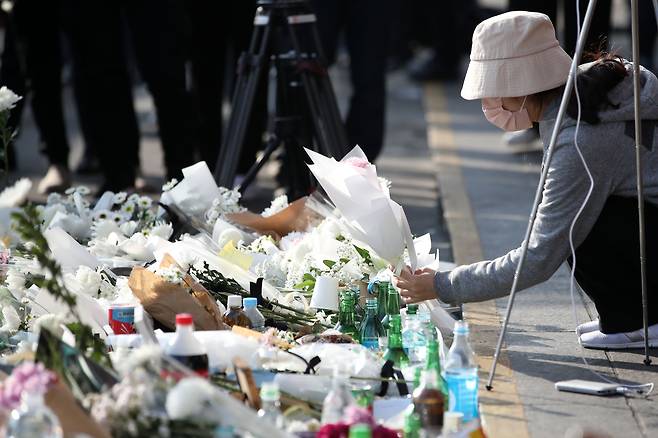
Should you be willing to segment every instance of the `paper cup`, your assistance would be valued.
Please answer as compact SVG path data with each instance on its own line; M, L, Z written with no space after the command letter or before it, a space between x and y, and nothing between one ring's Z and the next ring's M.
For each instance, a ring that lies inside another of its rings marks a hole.
M326 276L318 276L316 280L314 289L310 305L310 307L318 309L324 309L336 311L338 310L338 280L334 278Z

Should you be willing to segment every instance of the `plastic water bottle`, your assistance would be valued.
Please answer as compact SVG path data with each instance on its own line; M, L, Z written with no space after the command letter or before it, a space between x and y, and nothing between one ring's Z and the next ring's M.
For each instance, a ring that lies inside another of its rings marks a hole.
M445 380L447 381L449 394L449 410L455 412L461 412L463 415L463 421L466 422L478 417L478 371L473 352L468 341L468 335L469 331L467 322L462 321L455 322L454 336L454 340L447 356L445 368Z
M20 406L12 411L8 423L6 433L8 438L32 438L36 437L45 438L61 438L63 434L59 421L56 415L45 405L43 395L35 392L25 391L22 395Z
M426 339L425 332L418 314L417 315L418 306L410 303L407 308L405 323L404 328L402 332L403 346L408 357L409 357L410 365L417 365L425 362L426 350Z
M258 417L263 418L267 420L278 429L283 429L284 423L284 419L280 407L280 392L277 383L267 382L262 384L260 391L261 404L261 408L258 412Z
M251 328L256 331L262 332L265 328L265 319L257 307L257 298L250 297L248 298L244 298L243 301L244 311L247 316L251 322Z
M348 378L344 375L336 368L333 375L332 388L325 398L323 404L321 420L321 424L332 424L337 423L343 420L345 414L345 410L356 403L349 387Z

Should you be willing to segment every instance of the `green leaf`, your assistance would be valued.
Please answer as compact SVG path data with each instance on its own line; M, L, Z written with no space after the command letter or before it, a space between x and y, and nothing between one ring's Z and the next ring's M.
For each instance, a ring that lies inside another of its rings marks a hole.
M367 264L371 265L373 264L370 253L367 250L356 245L353 245L357 252L364 260Z
M323 263L328 267L331 269L336 263L335 261L331 260L323 260Z

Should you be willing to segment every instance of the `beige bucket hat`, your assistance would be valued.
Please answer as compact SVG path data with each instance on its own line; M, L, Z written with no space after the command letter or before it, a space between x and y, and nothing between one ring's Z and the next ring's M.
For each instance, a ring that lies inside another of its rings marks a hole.
M525 96L551 89L566 83L571 64L571 58L560 46L556 36L554 26L545 14L523 11L512 11L488 19L480 23L474 31L469 65L461 92L463 98L469 100L484 98L511 97Z

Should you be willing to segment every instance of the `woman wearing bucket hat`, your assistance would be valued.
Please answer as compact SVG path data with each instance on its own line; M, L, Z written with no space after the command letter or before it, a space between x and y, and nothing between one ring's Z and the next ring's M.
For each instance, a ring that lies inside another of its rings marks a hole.
M600 318L577 328L581 344L590 348L617 349L643 347L641 292L639 277L636 184L632 64L610 54L599 54L594 61L580 66L577 81L582 111L577 141L594 179L593 191L573 230L577 261L575 276L579 285L595 304ZM490 122L506 131L525 129L538 121L545 150L554 126L561 95L570 69L571 59L560 47L552 24L546 15L537 13L514 11L493 17L479 24L474 32L471 59L461 93L468 100L481 99L484 115ZM559 132L537 216L530 238L525 265L519 280L519 290L544 282L566 261L571 263L569 230L590 188L590 180L574 145L578 104L573 94ZM492 299L509 294L521 249L517 248L496 259L457 267L452 272L437 272L427 269L414 272L407 269L395 280L406 303L435 298L454 304ZM648 70L641 68L641 90L640 101L644 136L643 163L647 241L647 274L649 301L650 345L658 345L658 79Z

